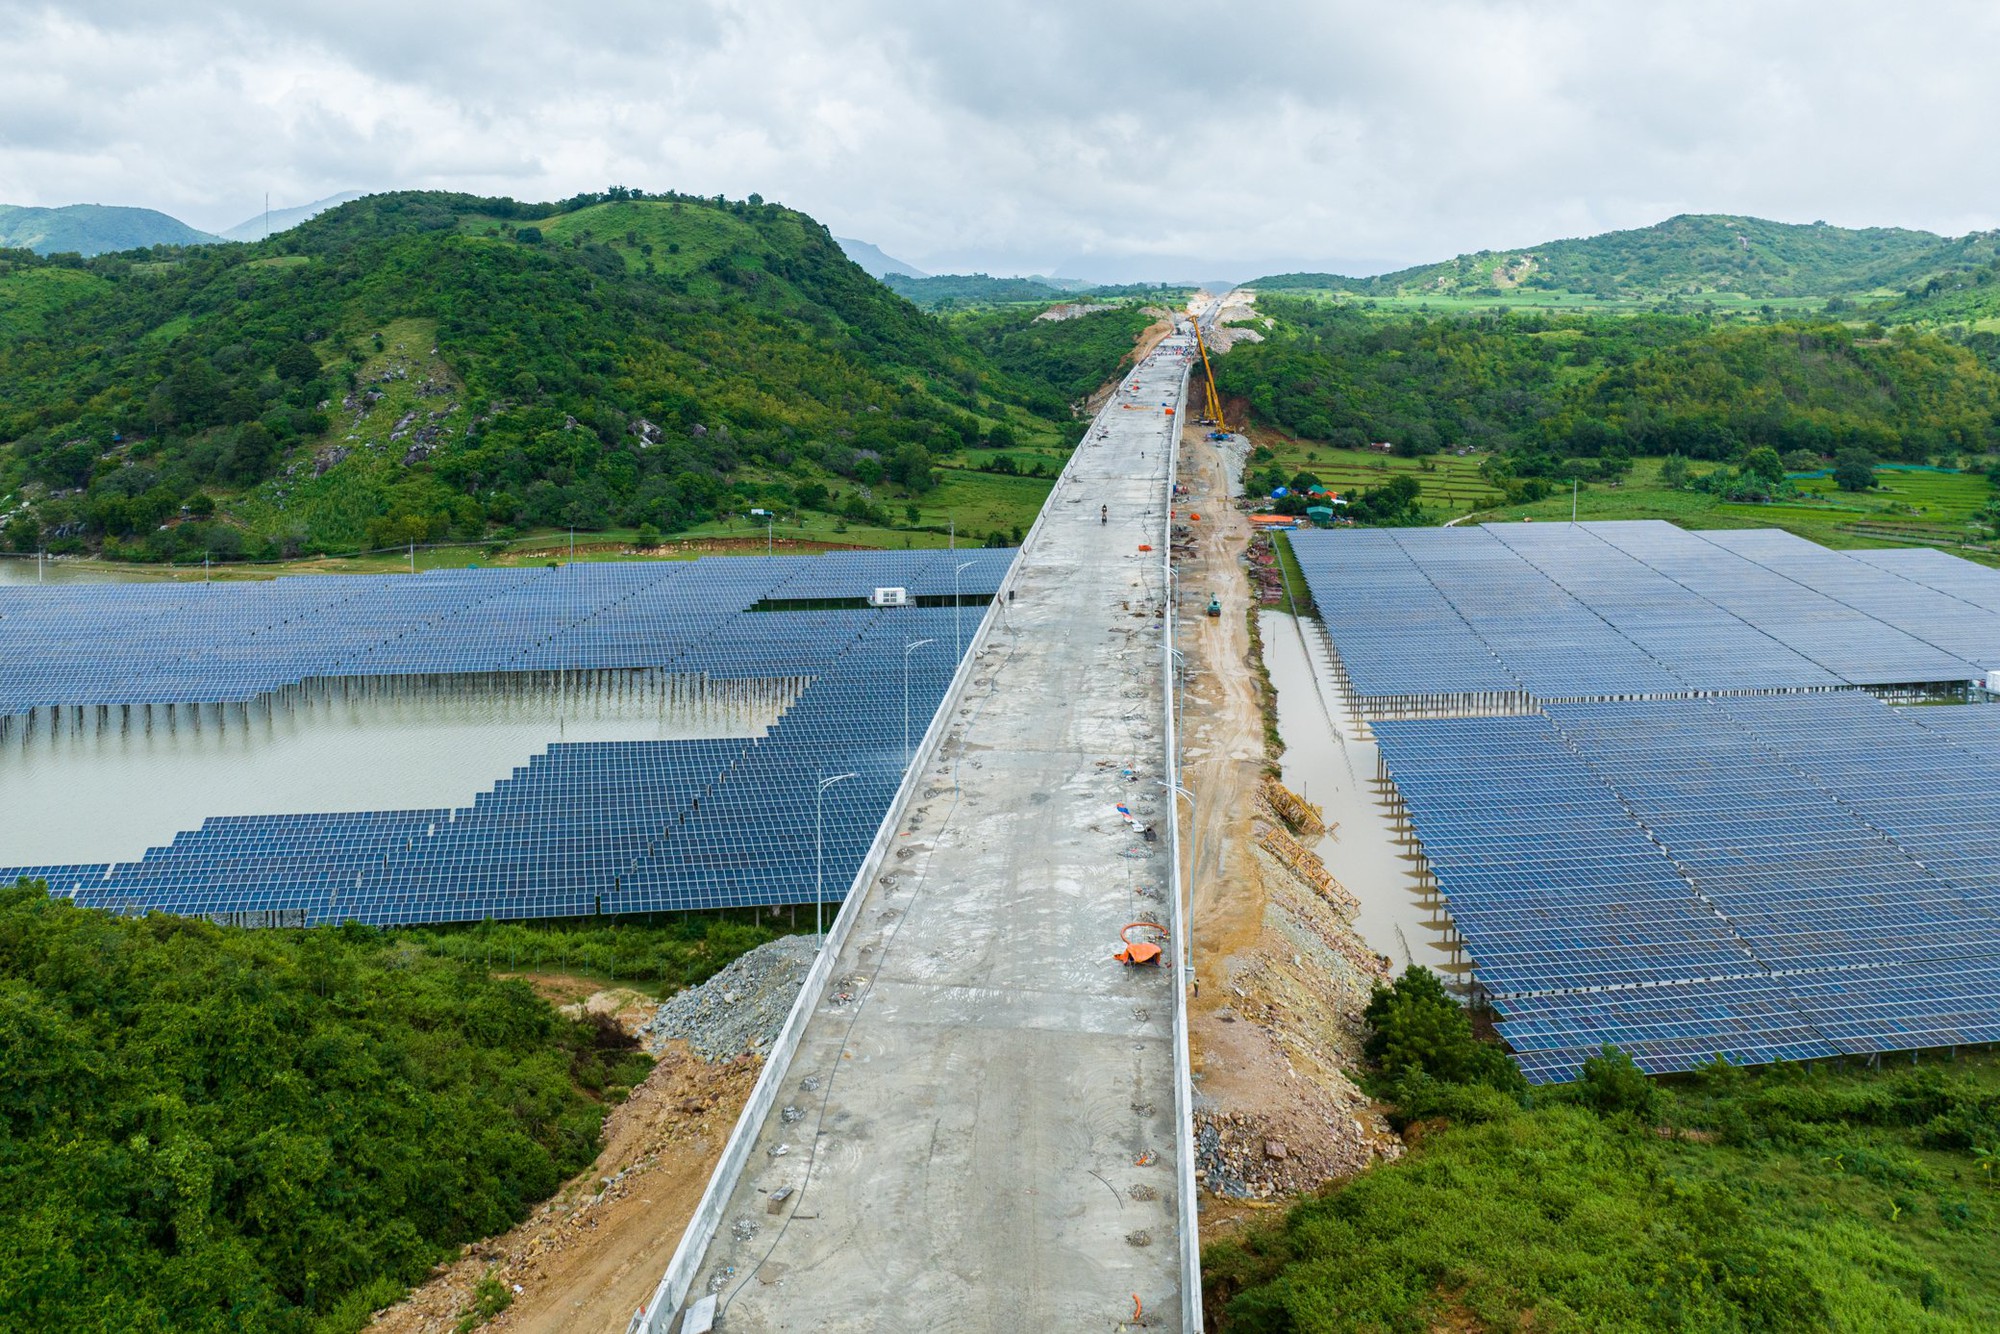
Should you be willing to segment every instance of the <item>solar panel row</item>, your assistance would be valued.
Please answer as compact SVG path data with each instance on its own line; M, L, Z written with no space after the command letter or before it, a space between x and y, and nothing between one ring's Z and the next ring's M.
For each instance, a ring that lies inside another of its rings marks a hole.
M1774 530L1695 533L1653 520L1574 524L1515 524L1443 529L1352 529L1295 534L1292 547L1356 695L1367 699L1516 692L1547 700L1683 696L1722 692L1950 683L1976 680L2000 664L2000 574L1948 558L1885 560L1832 551Z
M745 623L749 608L767 599L861 598L883 584L950 593L955 567L963 594L991 596L1012 559L1012 550L978 549L966 551L846 552L817 556L563 565L555 568L433 571L413 576L301 576L256 583L76 585L0 588L0 718L42 708L175 703L241 703L313 678L655 668L738 676L756 674L788 634L810 644L815 633L807 622Z
M1533 717L1382 722L1376 726L1384 767L1395 780L1481 984L1504 1016L1500 1029L1533 1079L1567 1079L1604 1041L1620 1045L1650 1071L1688 1069L1720 1053L1742 1063L2000 1041L2000 710L1974 706L1894 709L1863 693L1554 705Z
M859 558L703 561L672 568L576 567L574 591L589 592L589 615L514 600L524 619L513 627L491 605L545 581L540 572L465 572L376 582L454 585L453 595L424 591L418 602L458 608L452 618L486 642L473 655L509 650L515 662L543 663L520 639L554 625L561 647L597 664L664 665L728 676L811 676L811 683L766 736L749 739L555 744L464 808L212 818L131 864L9 868L0 879L26 874L89 906L196 914L266 913L380 924L623 913L841 899L903 775L901 690L907 642L929 638L935 647L908 657L911 706L920 732L956 672L951 608L747 612L761 599L854 598L881 584L935 582L932 553L858 553ZM106 678L84 660L95 613L125 627L187 590L142 590L148 598L90 597L113 589L62 590L72 638L43 679L47 689L98 689ZM265 625L287 599L323 606L331 588L302 599L280 579L278 596L258 596L273 585L235 585L201 593L215 626ZM992 596L1013 551L947 552L966 595ZM155 651L171 637L123 638L151 653L126 679L150 673L156 689L174 690L176 663ZM339 651L380 652L383 615L347 617ZM853 770L857 776L825 794L823 838L815 838L815 791L819 776ZM33 591L4 605L27 620L49 627L57 620ZM410 600L362 590L343 602L409 608Z

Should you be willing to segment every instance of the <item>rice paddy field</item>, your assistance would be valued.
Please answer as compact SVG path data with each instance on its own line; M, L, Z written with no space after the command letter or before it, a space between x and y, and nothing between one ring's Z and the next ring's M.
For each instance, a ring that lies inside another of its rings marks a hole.
M1883 466L1876 471L1877 487L1865 493L1840 492L1830 477L1793 477L1798 496L1763 504L1729 502L1711 495L1661 486L1659 458L1636 459L1628 476L1619 483L1584 483L1575 492L1575 515L1580 519L1658 518L1692 528L1778 527L1831 547L1937 546L1987 563L2000 563L1991 529L1979 517L1997 494L1983 473ZM1422 503L1438 523L1462 517L1478 521L1567 520L1573 511L1570 488L1559 483L1557 493L1537 502L1508 505L1502 492L1479 473L1484 454L1442 454L1414 460L1377 452L1334 449L1258 430L1254 472L1275 464L1290 477L1307 471L1339 495L1379 486L1399 475L1411 475L1421 487Z
M1324 487L1340 495L1380 486L1395 476L1406 473L1415 477L1423 490L1424 502L1441 520L1473 512L1504 500L1502 493L1478 472L1484 456L1440 454L1420 459L1403 458L1380 452L1336 449L1260 431L1252 434L1260 452L1254 456L1249 471L1261 471L1274 463L1290 477L1303 472L1316 476Z

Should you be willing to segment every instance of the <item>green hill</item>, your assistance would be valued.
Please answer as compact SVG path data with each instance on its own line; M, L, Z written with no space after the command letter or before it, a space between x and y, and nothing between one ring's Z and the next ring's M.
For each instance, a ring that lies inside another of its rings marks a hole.
M881 279L886 285L922 309L933 310L972 306L987 306L1021 302L1053 302L1071 299L1073 292L1033 278L997 278L982 274L912 277L888 272Z
M1882 304L1868 307L1865 314L1884 321L1940 324L2000 321L2000 261L1971 267L1948 270L1932 275L1921 284L1914 284L1902 296Z
M1511 291L1556 291L1649 299L1706 293L1731 293L1746 297L1820 297L1908 288L1941 271L2000 257L2000 233L1975 233L1956 239L1900 228L1845 229L1821 223L1791 224L1724 215L1680 215L1650 227L1556 241L1519 250L1479 252L1370 278L1308 273L1277 275L1248 284L1267 291L1302 290L1344 291L1361 296L1497 297Z
M0 205L0 248L27 249L39 254L74 253L86 256L165 245L179 246L215 243L219 238L197 230L164 213L142 208L82 204L53 208Z
M1506 314L1431 318L1367 314L1351 306L1270 296L1260 305L1279 322L1265 342L1235 347L1216 366L1223 392L1247 404L1254 420L1302 438L1352 448L1386 440L1408 455L1466 446L1525 454L1593 458L1677 452L1692 458L1729 459L1746 446L1825 453L1857 445L1888 459L1923 462L1938 454L2000 449L2000 375L1969 348L1914 329L1857 329L1825 319L1799 323L1717 325L1697 316L1561 316Z
M1055 450L1074 438L1067 379L1010 371L867 276L812 218L755 198L738 202L615 191L548 205L432 193L375 195L324 213L267 242L184 249L145 261L0 254L0 514L28 500L3 540L151 559L289 555L554 527L678 530L754 506L831 509L860 523L889 526L936 483L933 465L996 437ZM1028 487L1017 505L1031 515L1042 491Z

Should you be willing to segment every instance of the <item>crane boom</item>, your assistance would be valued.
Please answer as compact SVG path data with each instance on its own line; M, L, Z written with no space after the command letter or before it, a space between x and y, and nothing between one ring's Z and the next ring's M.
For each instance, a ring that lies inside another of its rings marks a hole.
M1202 336L1200 323L1198 319L1195 323L1195 332L1206 377L1206 398L1209 417L1218 429L1227 430L1205 342Z

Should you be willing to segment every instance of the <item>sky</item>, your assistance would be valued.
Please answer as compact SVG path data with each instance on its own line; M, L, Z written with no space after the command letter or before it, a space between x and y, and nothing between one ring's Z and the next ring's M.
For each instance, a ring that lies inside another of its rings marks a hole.
M1238 0L1233 4L1114 0L598 0L590 6L486 0L476 5L377 0L67 0L59 6L0 0L0 204L142 204L217 231L259 212L352 189L440 188L541 200L612 185L778 200L930 272L1049 273L1100 280L1245 278L1294 269L1355 273L1651 223L1680 212L1731 212L1799 222L1909 226L1952 234L2000 226L2000 80L1991 77L2000 5L1931 0L1919 5L1785 0L1548 0Z

